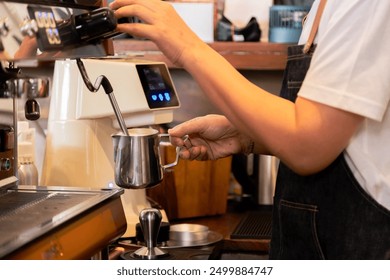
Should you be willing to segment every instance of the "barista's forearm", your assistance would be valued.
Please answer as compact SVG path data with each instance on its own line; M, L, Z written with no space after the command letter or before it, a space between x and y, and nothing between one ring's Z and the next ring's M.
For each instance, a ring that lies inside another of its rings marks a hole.
M249 96L253 96L258 91L264 91L250 82L227 61L209 46L203 42L199 42L196 46L184 50L180 59L180 63L192 76L207 95L210 100L232 120L233 115L241 116L241 108L242 104L246 104Z
M200 45L190 49L188 53L184 52L182 58L182 64L186 70L190 73L210 99L238 129L256 141L254 148L256 153L268 154L273 152L267 142L267 135L275 131L275 126L278 126L280 131L286 129L281 127L287 120L292 119L293 109L293 105L290 101L283 100L263 90L249 81L238 72L233 66L217 53L205 44ZM276 117L270 119L271 115L276 113ZM281 103L285 109L280 110Z
M275 155L298 172L302 174L309 174L320 170L327 166L345 148L361 122L362 118L356 115L321 104L300 98L294 103L269 93L254 85L244 77L222 57L205 44L200 44L193 48L191 53L183 52L183 65L199 84L210 99L240 131L255 140L255 152Z

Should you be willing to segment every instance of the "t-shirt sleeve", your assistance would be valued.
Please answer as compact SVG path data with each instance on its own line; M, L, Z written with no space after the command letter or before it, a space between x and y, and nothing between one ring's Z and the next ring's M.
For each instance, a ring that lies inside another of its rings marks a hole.
M390 1L375 0L371 1L355 0L357 1L328 1L321 22L317 35L317 47L312 59L310 67L298 95L307 99L354 113L374 120L381 121L387 108L390 96L390 35Z

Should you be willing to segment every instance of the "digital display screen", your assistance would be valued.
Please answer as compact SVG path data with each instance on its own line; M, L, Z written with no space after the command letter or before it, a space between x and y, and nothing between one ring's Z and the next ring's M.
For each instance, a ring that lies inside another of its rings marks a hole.
M164 64L153 64L149 65L136 65L138 74L141 81L148 104L151 109L164 108L171 107L175 107L179 105L178 99L168 72L168 70Z
M164 90L166 87L163 79L161 73L160 69L157 67L148 67L142 69L146 78L148 84L148 88L151 90Z

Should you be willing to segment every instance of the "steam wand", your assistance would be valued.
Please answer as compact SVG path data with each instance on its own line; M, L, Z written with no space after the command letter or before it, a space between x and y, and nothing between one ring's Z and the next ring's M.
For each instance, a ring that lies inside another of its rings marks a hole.
M97 78L95 82L95 85L93 85L89 78L83 63L80 59L76 59L78 68L79 68L80 73L86 86L91 92L97 92L99 89L101 85L108 96L119 124L120 127L123 133L127 136L129 136L127 128L113 92L113 88L112 88L111 84L106 76L102 75Z

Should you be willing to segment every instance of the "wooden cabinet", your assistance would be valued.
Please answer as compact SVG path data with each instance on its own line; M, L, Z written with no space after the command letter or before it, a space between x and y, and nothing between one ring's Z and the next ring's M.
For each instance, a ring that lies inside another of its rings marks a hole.
M170 171L164 174L164 179L160 186L147 190L147 195L160 204L167 213L169 220L196 217L209 216L226 213L227 199L230 182L230 178L231 156L213 161L199 161L179 160L178 164ZM176 155L174 147L168 146L165 149L165 162L173 162Z

